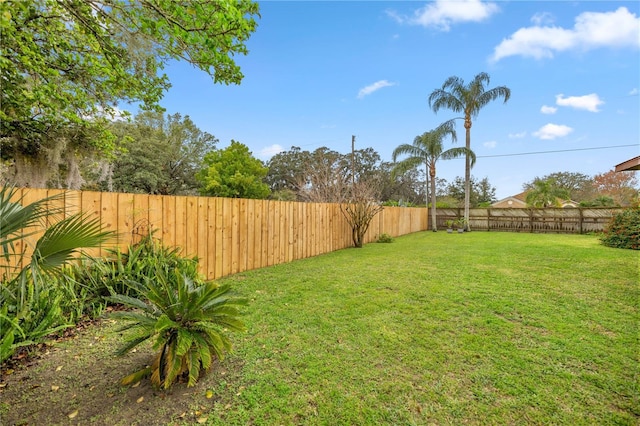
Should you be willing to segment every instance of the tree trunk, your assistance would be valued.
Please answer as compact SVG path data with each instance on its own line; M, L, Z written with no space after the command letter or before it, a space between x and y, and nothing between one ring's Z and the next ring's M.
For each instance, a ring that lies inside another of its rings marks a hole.
M429 174L430 178L431 194L431 207L432 225L432 229L435 233L437 231L436 216L436 188L435 184L436 170L435 165L433 162L430 166Z
M470 196L470 169L471 169L469 152L467 152L465 156L465 188L464 211L464 225L465 231L470 231L469 220ZM470 150L470 131L472 124L470 116L465 116L466 142L466 146L467 150Z

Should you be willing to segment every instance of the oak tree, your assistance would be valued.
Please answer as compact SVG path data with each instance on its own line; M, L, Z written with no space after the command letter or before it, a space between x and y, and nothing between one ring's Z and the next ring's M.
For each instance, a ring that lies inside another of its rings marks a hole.
M179 114L167 115L152 111L138 113L132 122L113 122L112 131L119 139L119 146L122 151L108 165L108 172L101 178L100 189L120 192L158 194L163 195L196 194L199 188L195 175L200 170L203 156L214 149L218 140L212 135L199 129L188 116L183 117Z
M137 103L144 110L160 110L159 102L170 84L162 69L171 60L184 60L211 76L214 83L239 84L243 76L233 57L249 53L245 43L257 27L258 5L250 0L142 0L138 1L120 0L5 0L0 3L0 146L4 162L57 166L55 153L71 154L79 151L111 153L115 147L113 135L109 132L108 121L121 113L117 106L122 102Z

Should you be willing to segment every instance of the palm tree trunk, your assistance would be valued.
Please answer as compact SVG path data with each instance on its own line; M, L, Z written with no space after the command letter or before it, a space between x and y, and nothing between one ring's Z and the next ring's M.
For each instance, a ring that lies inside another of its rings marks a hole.
M432 229L435 233L437 231L436 216L436 196L435 179L436 173L435 164L432 164L430 168L430 173L429 171L431 182L430 181L431 193L431 205L432 225Z
M465 119L466 139L466 143L467 153L465 156L465 188L464 211L464 225L465 231L470 231L469 220L470 196L470 169L471 169L469 152L470 148L470 130L472 125L471 120L468 115Z
M425 180L426 178L425 185L425 204L428 209L429 201L429 174L428 165L426 165L425 168Z
M429 166L428 162L426 163L425 164L425 204L427 211L427 219L429 216L429 211L430 213L429 204ZM431 226L433 230L433 228L435 224L432 218L432 222ZM433 205L432 208L433 210ZM433 213L432 216L433 218Z

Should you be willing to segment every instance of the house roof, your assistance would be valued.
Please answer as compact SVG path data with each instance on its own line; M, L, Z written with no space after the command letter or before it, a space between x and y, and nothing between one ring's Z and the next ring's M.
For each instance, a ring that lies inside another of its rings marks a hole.
M491 206L501 206L502 204L506 204L509 206L515 206L521 204L522 205L526 205L526 192L525 192L518 194L504 198L491 204ZM515 205L514 204L515 201Z
M616 172L625 171L640 170L640 156L637 156L615 166L615 170Z
M518 194L512 196L512 198L514 198L524 202L526 202L526 196L528 191L525 191Z
M526 206L526 197L528 190L523 192L507 197L496 202L490 205L496 207L502 207L503 204L508 204L509 207L519 207L516 205L520 203ZM578 202L569 199L567 200L561 200L561 207L575 207L580 206Z

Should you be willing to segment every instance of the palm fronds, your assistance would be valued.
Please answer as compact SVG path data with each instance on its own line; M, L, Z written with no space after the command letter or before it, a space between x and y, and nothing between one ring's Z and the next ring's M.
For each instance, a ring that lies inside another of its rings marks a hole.
M166 271L159 266L153 277L147 277L142 285L141 295L145 301L133 297L121 295L112 296L107 299L119 303L136 310L116 313L113 315L128 322L121 330L131 330L125 337L126 343L116 352L123 355L145 341L152 339L154 349L158 351L151 366L126 377L121 381L122 385L132 383L141 377L150 376L152 384L156 387L166 389L181 377L187 378L187 386L194 386L202 371L210 368L214 359L222 359L227 352L231 350L231 343L225 333L229 331L245 331L244 324L237 318L240 314L239 306L245 305L248 301L233 294L230 286L217 284L213 282L201 282L185 275L177 269Z

